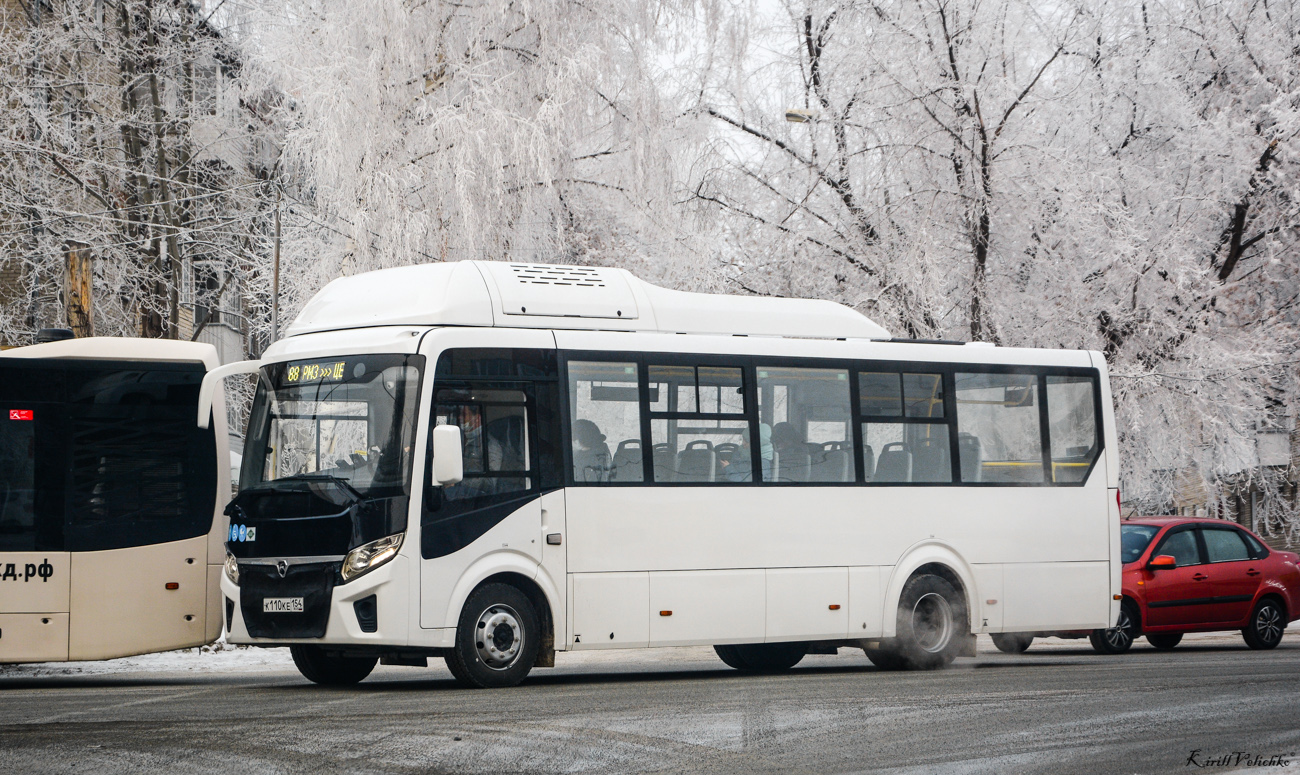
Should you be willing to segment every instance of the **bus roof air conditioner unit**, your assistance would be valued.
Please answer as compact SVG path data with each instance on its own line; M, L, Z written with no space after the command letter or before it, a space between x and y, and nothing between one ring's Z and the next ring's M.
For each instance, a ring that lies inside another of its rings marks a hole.
M796 337L831 339L890 339L891 333L854 310L831 301L694 293L670 290L644 282L624 269L515 262L463 261L386 269L334 280L309 301L287 332L288 336L375 326L486 326L523 328Z

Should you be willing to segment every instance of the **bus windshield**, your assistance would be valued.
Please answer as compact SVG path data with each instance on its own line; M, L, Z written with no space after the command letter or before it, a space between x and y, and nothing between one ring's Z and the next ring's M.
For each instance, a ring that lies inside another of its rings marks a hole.
M285 479L327 479L342 483L364 499L408 494L419 382L423 369L423 355L363 355L278 363L263 368L250 417L240 479L241 489L263 486Z

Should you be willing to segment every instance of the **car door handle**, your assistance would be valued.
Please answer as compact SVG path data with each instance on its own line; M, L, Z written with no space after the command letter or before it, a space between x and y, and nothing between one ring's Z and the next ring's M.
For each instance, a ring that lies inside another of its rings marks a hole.
M1200 581L1205 580L1209 577L1206 574L1197 573L1192 576L1193 580Z
M1256 576L1260 575L1260 572L1254 569L1255 568L1251 568L1246 571L1246 575L1251 576Z

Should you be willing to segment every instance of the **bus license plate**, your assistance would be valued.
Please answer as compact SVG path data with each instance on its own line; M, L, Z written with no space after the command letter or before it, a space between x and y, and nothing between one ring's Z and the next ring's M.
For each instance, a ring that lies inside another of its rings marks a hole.
M264 598L263 609L264 613L300 613L304 611L304 597L291 597L289 598Z

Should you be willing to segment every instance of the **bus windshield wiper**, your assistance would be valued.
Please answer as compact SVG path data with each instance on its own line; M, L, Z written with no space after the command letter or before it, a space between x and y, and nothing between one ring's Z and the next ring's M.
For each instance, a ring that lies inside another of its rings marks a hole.
M295 481L329 481L338 484L358 502L365 500L364 496L346 480L340 477L326 473L316 472L318 473L305 473L292 475L273 480L266 484L272 484L276 482Z

